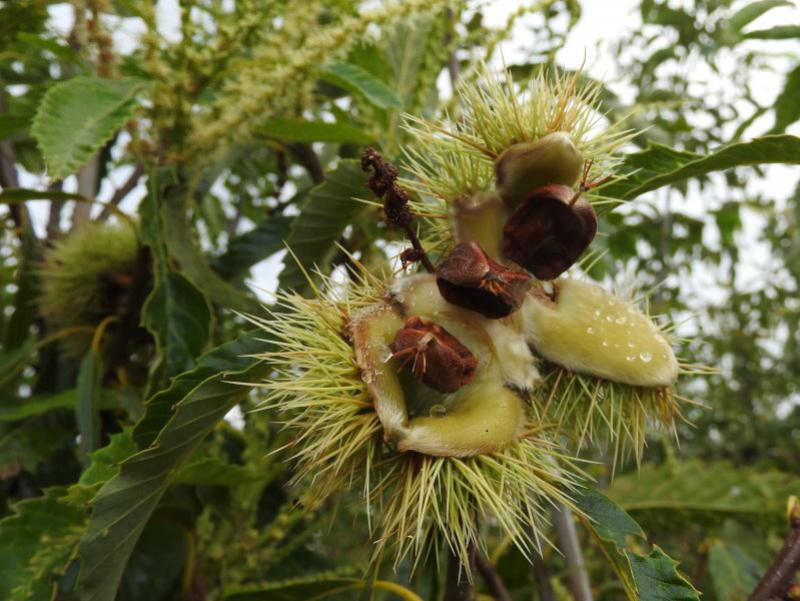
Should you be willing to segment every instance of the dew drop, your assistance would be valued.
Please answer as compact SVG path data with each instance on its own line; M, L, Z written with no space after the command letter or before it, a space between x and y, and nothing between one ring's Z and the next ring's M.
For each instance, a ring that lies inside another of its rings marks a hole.
M648 352L641 352L639 356L642 361L646 363L650 362L652 359L652 355Z
M632 362L637 358L633 355L627 355L626 357L626 361L631 362Z
M602 342L602 346L604 347L608 347L609 345L608 341L604 340Z
M589 327L586 329L586 333L591 335L595 333L595 331L593 327Z
M594 316L599 318L602 316L602 312L598 309L595 309L594 312Z
M611 322L615 321L614 320L614 317L610 315L607 315L606 317L606 321Z
M622 317L619 317L615 320L617 324L622 324L626 323L627 319L625 316L620 316Z
M631 349L635 348L635 344L632 342L628 342L627 345L627 347Z
M446 407L442 404L435 404L430 407L429 414L432 417L440 418L445 416L447 413Z

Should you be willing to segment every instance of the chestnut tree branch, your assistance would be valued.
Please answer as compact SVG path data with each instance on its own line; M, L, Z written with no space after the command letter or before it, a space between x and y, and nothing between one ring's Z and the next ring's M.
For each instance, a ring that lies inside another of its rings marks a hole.
M13 145L10 140L0 141L0 186L4 189L19 187L19 183L16 165L16 159ZM23 227L30 222L26 205L24 203L18 204L11 203L8 207L12 219L17 229L21 231ZM3 83L0 79L0 114L7 113L7 108L5 102L4 90L2 88Z
M313 181L317 184L323 182L325 178L324 169L317 154L313 149L310 144L298 143L286 144L286 147L297 161L304 167Z
M103 222L113 213L113 208L118 206L138 184L145 171L144 167L140 164L137 164L127 180L116 190L111 198L98 216L96 221Z
M451 551L448 562L444 596L443 601L473 601L474 597L474 587L468 575L474 573L476 558L476 551L474 542L470 542L468 550L470 566L464 566L457 555Z
M540 601L557 601L551 582L551 574L543 556L540 552L536 551L534 555L532 567L533 575L536 583Z
M786 595L800 566L800 502L794 497L790 503L789 516L790 528L782 547L749 597L747 601L769 601L773 599L783 599Z
M512 601L512 598L499 573L486 555L480 551L476 551L475 558L476 566L488 588L491 594L496 601Z
M592 601L591 589L573 517L572 510L558 502L552 516L558 534L559 542L559 547L565 558L568 568L570 587L576 601Z

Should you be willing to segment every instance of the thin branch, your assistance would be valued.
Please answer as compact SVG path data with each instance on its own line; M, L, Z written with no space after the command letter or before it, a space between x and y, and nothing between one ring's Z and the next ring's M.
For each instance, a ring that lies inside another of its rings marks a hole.
M110 207L116 207L135 189L145 172L144 165L137 164L127 180L116 190L111 198L98 216L97 221L102 222L108 219L114 210Z
M470 542L468 549L469 561L471 565L467 566L462 565L458 555L451 551L448 562L444 596L443 601L473 601L474 597L474 588L469 576L474 573L476 554L474 542Z
M486 555L480 551L476 551L475 558L477 569L481 574L491 594L496 601L512 601L512 598L500 575L496 570L494 566Z
M19 187L19 183L16 165L16 159L13 144L10 140L0 141L0 186L4 189ZM23 203L8 205L9 212L16 227L20 232L30 221L26 205ZM0 115L8 112L5 103L4 91L2 88L3 83L0 79Z
M300 164L305 168L312 180L316 183L324 182L325 176L323 167L316 153L313 149L310 144L296 143L286 144L286 147Z
M52 240L58 236L61 232L60 227L60 223L61 211L63 207L63 201L55 200L50 202L48 221L46 227L47 240ZM61 190L63 187L63 180L58 180L47 186L51 190Z
M96 197L97 186L100 173L100 151L93 155L89 162L80 169L77 174L77 193L85 197L92 199ZM81 202L76 202L73 209L72 218L71 230L76 231L81 229L89 222L91 206L91 203Z
M592 601L591 589L580 545L571 510L559 502L553 513L553 519L558 535L561 550L567 563L571 590L576 601Z
M540 551L535 551L532 566L533 574L537 587L539 601L558 601L552 586L550 571L544 558Z
M790 528L782 547L748 599L748 601L769 601L773 599L783 599L787 594L797 572L800 567L800 501L793 497L790 501L789 516Z

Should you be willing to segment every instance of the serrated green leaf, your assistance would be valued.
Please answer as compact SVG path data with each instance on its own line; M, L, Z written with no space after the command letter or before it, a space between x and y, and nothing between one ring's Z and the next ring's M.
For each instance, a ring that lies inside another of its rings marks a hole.
M89 76L80 76L55 85L44 96L38 108L31 127L31 132L42 152L51 179L62 179L75 172L123 125L132 118L137 103L136 96L144 88L144 81L136 79L110 80Z
M754 2L750 2L731 16L728 20L728 25L733 31L738 32L750 23L769 11L780 6L792 6L792 3L787 0L761 0Z
M338 122L332 123L320 121L307 121L298 119L282 118L274 118L267 121L261 130L266 136L292 142L300 142L304 143L319 142L365 144L371 142L371 137L363 131L356 127L345 123Z
M646 555L641 550L645 542L644 533L639 525L620 507L605 495L593 489L581 489L575 493L574 498L584 524L597 540L619 577L630 601L653 601L682 600L699 601L699 594L676 569L677 564L656 546Z
M590 518L596 535L602 539L612 542L621 549L625 547L629 536L644 538L645 534L637 522L608 497L593 489L584 489L579 498L578 505L582 512Z
M150 249L153 260L153 287L142 308L142 324L153 336L156 342L158 357L151 367L149 390L156 391L162 389L172 377L194 368L194 359L202 353L209 341L212 316L210 307L204 295L183 275L172 270L163 241L169 235L162 220L158 208L161 201L156 193L150 193L140 207L142 240Z
M202 354L210 338L211 310L203 294L187 279L177 272L168 271L155 278L153 290L142 309L142 323L153 335L156 340L160 357L152 371L156 374L154 378L155 390L161 389L173 376L192 369L194 365L194 358Z
M354 93L359 93L370 103L380 109L402 109L403 103L396 93L382 81L360 67L351 63L339 62L329 66L322 71L321 77L326 81Z
M55 591L54 576L62 572L80 538L85 522L85 511L62 504L59 500L64 491L60 487L46 490L43 497L18 502L13 508L14 513L0 521L0 598L10 601L51 601Z
M280 276L280 287L301 291L308 290L308 283L297 261L309 272L316 266L324 270L328 265L336 249L335 245L346 227L366 208L365 204L356 199L374 199L366 185L367 177L356 160L342 160L335 169L326 176L326 180L312 189L306 201L301 208L301 212L293 221L287 241L287 245L297 259L287 257L286 266Z
M326 595L332 595L336 591L358 590L363 584L363 580L345 575L353 572L349 570L323 573L266 584L231 587L224 591L223 601L306 601L313 598L321 598Z
M159 432L171 418L178 402L203 382L216 375L232 372L241 369L243 357L263 351L265 344L260 338L261 332L256 331L242 335L237 339L211 350L199 358L195 368L176 377L167 388L153 395L145 404L145 414L135 426L133 435L138 448L144 448L152 444Z
M743 166L773 163L800 164L800 138L789 135L769 135L746 142L730 144L709 155L700 155L692 152L676 150L660 144L652 144L644 151L627 155L619 169L619 173L628 174L625 178L614 182L603 189L603 193L613 198L630 199L664 186L678 183L693 178L700 177L712 172Z
M625 554L630 564L636 588L637 595L635 599L639 601L699 601L699 594L694 588L677 570L678 563L665 554L658 546L654 546L650 554L645 556L625 550Z
M789 39L800 38L800 25L784 25L782 26L776 26L772 28L763 30L756 30L745 33L743 37L747 39Z
M186 183L168 168L149 174L150 196L154 200L147 205L147 210L156 210L161 224L162 238L169 255L181 265L181 272L195 287L203 292L208 299L221 307L253 314L261 311L261 304L254 298L244 293L224 280L211 268L200 250L196 241L196 233L187 216L189 197Z
M0 423L0 480L13 477L23 470L33 472L57 450L63 446L66 440L74 438L74 431L39 423L11 424Z
M79 548L80 563L79 588L85 601L110 601L114 598L127 562L142 531L167 487L172 483L178 470L193 454L203 440L234 404L248 394L249 388L227 380L247 381L255 378L262 367L258 360L240 355L243 347L253 349L254 341L238 340L216 350L217 360L229 366L228 370L216 371L191 388L174 407L174 412L148 448L126 459L120 466L119 473L103 485L94 499L91 520ZM194 371L176 377L173 387L185 377L194 382L203 369L199 366ZM260 351L265 351L266 344L262 343Z
M102 485L118 473L120 463L138 451L132 436L132 428L126 428L122 432L112 435L108 444L91 453L89 465L81 475L77 483L71 486L62 501L77 507L83 507L89 504Z
M787 74L783 89L774 102L775 121L772 131L777 133L783 131L790 125L800 119L800 64Z
M285 241L289 235L291 219L283 216L272 216L257 224L254 229L230 240L226 252L211 261L211 266L223 278L230 280L244 275L250 267L285 248Z
M185 527L172 522L156 518L147 524L133 552L122 582L118 598L134 600L167 600L181 597L176 595L180 587L181 576L186 567L190 548L189 533Z
M708 558L708 568L716 598L720 601L745 601L754 589L763 572L762 567L737 546L720 541L716 541L709 547Z
M673 525L682 518L695 522L702 518L709 520L719 520L730 518L745 521L781 520L785 510L785 499L800 488L800 480L797 476L772 470L739 468L725 462L704 463L700 461L685 461L668 465L644 464L638 472L617 477L607 492L609 496L640 520L646 520L648 524L661 520Z

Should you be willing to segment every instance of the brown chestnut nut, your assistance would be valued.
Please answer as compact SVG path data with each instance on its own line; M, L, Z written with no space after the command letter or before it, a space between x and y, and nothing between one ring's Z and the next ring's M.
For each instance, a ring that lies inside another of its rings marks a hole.
M453 393L473 379L477 365L477 358L456 338L440 326L420 317L413 317L406 321L403 328L399 330L390 346L392 353L392 358L401 360L400 370L410 367L412 374L421 382L442 393Z
M528 270L536 277L542 280L552 280L572 266L593 240L597 229L596 214L591 204L579 197L580 193L565 185L552 184L536 189L511 215L504 226L502 249L504 256Z
M490 259L481 247L473 241L458 244L453 250L436 268L437 284L442 297L452 304L481 313L486 317L494 319L504 317L514 312L520 307L531 284L531 278L524 272L512 270Z

